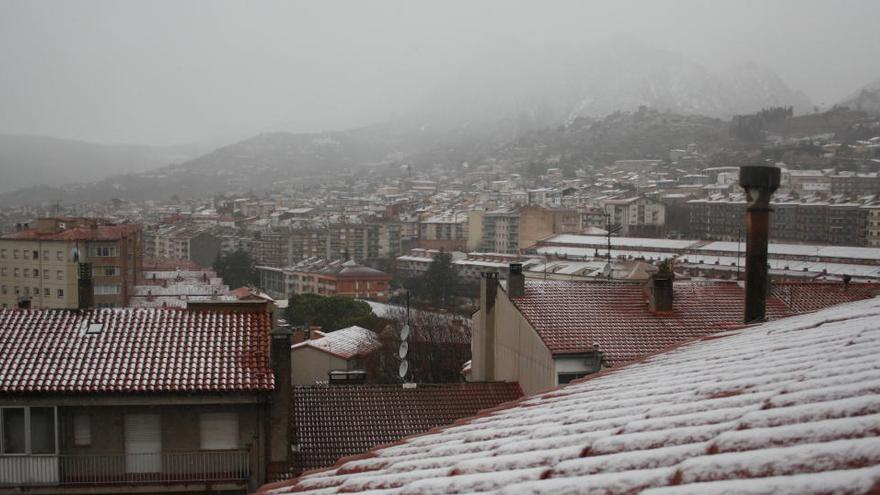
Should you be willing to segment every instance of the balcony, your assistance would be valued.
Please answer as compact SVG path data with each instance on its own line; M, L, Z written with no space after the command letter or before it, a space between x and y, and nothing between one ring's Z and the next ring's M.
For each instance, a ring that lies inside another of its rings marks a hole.
M113 453L104 454L18 455L0 456L0 486L39 486L150 483L205 482L224 482L247 481L250 477L250 460L248 451L234 450L230 451L172 451L159 454L135 454Z

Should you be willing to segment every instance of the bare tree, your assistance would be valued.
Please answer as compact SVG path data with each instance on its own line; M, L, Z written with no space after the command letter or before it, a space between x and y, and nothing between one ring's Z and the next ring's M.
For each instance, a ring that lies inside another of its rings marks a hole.
M405 358L410 365L405 380L409 382L424 383L439 383L460 381L462 365L471 358L471 329L469 320L457 315L416 310L410 311L408 316L406 310L402 308L384 316L388 323L380 334L381 348L365 358L365 367L375 381L389 383L402 382L397 372L402 360L399 355L401 344L400 334L403 327L408 323L410 330L407 341L408 351Z

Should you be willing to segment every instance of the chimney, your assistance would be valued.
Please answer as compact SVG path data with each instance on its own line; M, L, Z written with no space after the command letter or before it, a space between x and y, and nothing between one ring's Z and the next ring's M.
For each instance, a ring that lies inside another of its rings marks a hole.
M766 301L769 285L767 257L769 233L770 199L780 183L780 168L764 165L752 165L740 167L739 180L740 186L745 190L748 202L746 217L747 242L746 251L746 286L744 320L748 324L766 320Z
M525 291L525 278L523 272L523 265L520 263L511 263L509 266L509 271L507 287L508 296L512 298L515 297L520 297L524 295Z
M475 360L481 358L482 362L473 367L475 380L494 381L495 355L495 310L498 282L498 275L494 272L484 272L482 275L480 295L481 331L482 335L478 342L482 348L480 353L474 353Z
M652 274L648 280L647 285L650 311L657 313L671 312L673 310L674 292L674 272L670 269L663 269L661 266L661 270Z
M289 419L292 387L291 366L291 346L292 332L290 327L285 320L281 319L279 314L281 310L277 309L269 315L272 322L272 329L270 335L270 365L274 375L275 387L271 393L269 404L269 421L265 423L267 428L266 437L268 439L269 463L289 463L288 455L290 450Z

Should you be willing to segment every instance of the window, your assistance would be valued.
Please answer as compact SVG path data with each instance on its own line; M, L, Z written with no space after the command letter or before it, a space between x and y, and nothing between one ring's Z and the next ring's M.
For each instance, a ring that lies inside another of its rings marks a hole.
M37 250L33 250L32 253L32 259L37 260L39 259L39 251Z
M7 256L7 250L5 249L0 249L0 259L5 259Z
M34 269L32 270L33 278L39 278L39 269Z
M59 298L63 298L64 296L64 290L62 289L57 289L57 297Z
M116 247L110 247L100 246L94 248L94 255L98 257L109 257L116 256Z
M63 280L64 277L63 272L62 270L57 270L56 273L56 279L59 280Z
M15 295L20 295L20 289L17 285L16 287L15 285L14 290Z
M62 261L64 260L64 256L63 251L58 250L57 252L56 250L56 260L58 261Z
M15 268L14 271L14 277L18 278L20 276L20 272L19 268Z
M8 271L7 267L4 267L0 268L0 275L5 276L7 276L8 272Z
M94 295L113 295L119 293L119 285L95 285L94 288Z
M585 372L577 372L573 373L558 373L557 377L557 381L559 385L566 384L576 379L581 378L588 374Z
M43 278L45 279L49 279L50 271L48 270L43 270Z
M232 450L239 448L239 436L238 417L236 413L202 413L200 416L200 450Z
M91 424L90 417L86 414L75 414L73 423L74 437L74 445L79 447L91 445Z
M22 454L26 453L25 416L25 408L21 408L6 408L2 409L2 421L0 421L0 428L2 428L2 454Z
M57 454L56 435L56 411L54 407L9 407L0 409L0 436L3 454Z
M19 257L19 251L18 249L14 249L13 252L13 257L14 259L18 259Z
M44 288L44 296L49 297L50 295L50 289L48 288Z
M49 256L49 252L48 250L44 250L43 253L43 260L47 260L48 262Z
M93 276L115 276L119 275L118 267L114 266L95 266L93 270Z

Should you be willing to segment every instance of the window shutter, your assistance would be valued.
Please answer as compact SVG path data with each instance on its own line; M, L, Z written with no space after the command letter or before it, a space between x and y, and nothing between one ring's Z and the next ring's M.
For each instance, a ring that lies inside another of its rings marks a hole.
M205 450L233 450L239 448L239 432L238 415L235 413L202 413L200 416L200 449Z
M85 414L78 414L74 416L74 446L91 446L91 426L90 417Z

